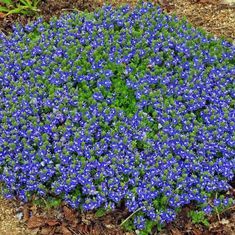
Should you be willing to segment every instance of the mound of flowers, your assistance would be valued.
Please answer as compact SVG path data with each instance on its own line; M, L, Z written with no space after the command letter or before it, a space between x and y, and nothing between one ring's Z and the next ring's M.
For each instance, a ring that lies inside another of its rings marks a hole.
M26 202L32 195L45 198L49 195L57 196L74 208L79 208L85 211L101 208L113 209L123 201L130 212L137 212L134 222L137 229L144 229L146 219L165 223L173 220L178 209L192 201L200 204L206 213L210 213L215 205L228 205L230 199L223 197L210 201L215 192L224 192L230 188L229 182L233 179L235 171L235 48L231 43L221 39L216 39L200 30L194 28L184 20L164 14L161 9L149 3L144 3L131 10L127 5L116 9L106 6L92 13L74 13L65 15L58 19L54 18L48 24L40 19L24 27L16 25L10 38L0 34L0 178L6 198L17 197Z

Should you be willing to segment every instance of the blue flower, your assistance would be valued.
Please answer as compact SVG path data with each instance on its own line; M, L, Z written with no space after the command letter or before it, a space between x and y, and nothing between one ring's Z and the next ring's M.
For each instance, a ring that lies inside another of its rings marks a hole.
M212 211L208 202L214 192L223 192L231 187L230 182L234 177L235 138L234 99L234 57L235 49L232 44L224 40L214 38L192 27L187 23L175 17L166 15L159 7L155 7L150 3L143 3L132 9L127 6L113 9L109 5L90 14L71 13L45 23L41 19L24 27L16 26L12 35L7 37L0 35L0 62L0 178L3 187L3 193L7 199L17 196L25 202L31 196L45 197L52 194L67 202L71 207L92 210L101 207L113 209L123 201L130 212L134 212L140 208L145 208L136 214L134 221L135 228L143 230L148 219L165 223L172 221L176 215L176 209L195 201L207 214ZM219 199L214 200L214 206L229 206L229 199Z

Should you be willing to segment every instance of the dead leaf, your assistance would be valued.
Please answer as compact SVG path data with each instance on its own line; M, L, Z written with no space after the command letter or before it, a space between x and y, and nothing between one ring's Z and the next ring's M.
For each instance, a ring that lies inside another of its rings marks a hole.
M204 233L203 233L198 229L194 227L192 231L194 235L202 235L203 234L204 235Z
M43 227L45 224L45 218L40 217L32 216L28 221L27 225L29 229L35 229L33 228Z
M91 228L91 234L93 235L97 235L104 234L102 227L97 224L93 224L95 225Z
M166 9L167 12L171 11L173 9L173 5L170 4L168 0L158 0L158 2L161 6L162 8Z
M63 235L72 235L71 231L66 227L63 225L61 227L61 231Z
M39 234L40 228L35 228L30 230L30 235L35 235ZM48 235L49 235L49 234L48 233Z
M43 227L40 232L41 235L47 235L54 234L54 232L55 228L51 227Z
M3 18L7 15L1 12L0 13L0 18Z
M82 233L88 233L89 232L88 225L84 224L80 224L79 227L79 231Z
M23 210L23 218L24 222L27 222L29 220L30 216L28 205L26 205L28 204L24 205Z
M177 228L173 228L170 230L172 235L182 235L182 234Z
M31 212L32 210L32 214L36 214L36 213L38 209L36 205L32 205L29 209Z
M46 221L46 225L47 224L50 226L55 226L60 224L59 221L58 221L54 219L49 219Z
M64 215L66 220L71 221L69 222L73 222L76 218L76 216L74 212L66 206L64 206L63 209Z

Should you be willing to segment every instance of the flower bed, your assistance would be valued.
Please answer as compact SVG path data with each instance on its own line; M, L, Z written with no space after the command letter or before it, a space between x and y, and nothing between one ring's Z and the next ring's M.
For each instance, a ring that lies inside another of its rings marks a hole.
M144 229L146 219L162 223L173 221L178 209L193 201L200 204L205 213L210 213L215 206L232 204L230 199L222 196L210 202L216 192L228 190L235 171L235 82L235 47L230 43L221 39L216 39L200 30L194 28L185 21L163 13L160 8L144 3L131 10L126 6L114 10L109 5L92 13L71 14L52 19L49 24L39 19L27 27L16 26L12 35L8 38L0 35L0 180L4 185L4 195L8 198L16 196L26 202L33 194L41 197L56 196L64 200L71 206L85 211L99 208L114 209L122 200L130 212L135 212L134 224L137 229Z

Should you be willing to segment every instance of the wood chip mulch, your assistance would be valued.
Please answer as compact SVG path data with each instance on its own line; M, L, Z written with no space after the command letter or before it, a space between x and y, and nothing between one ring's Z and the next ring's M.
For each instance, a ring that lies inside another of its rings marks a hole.
M185 16L194 26L202 28L218 37L222 37L229 38L235 41L235 0L173 0L172 2L173 8L172 12L176 13L179 17Z
M18 214L16 212L16 208L13 202L11 201L6 200L1 197L0 198L0 234L3 235L32 235L32 234L26 227L20 217L18 218L17 219Z

